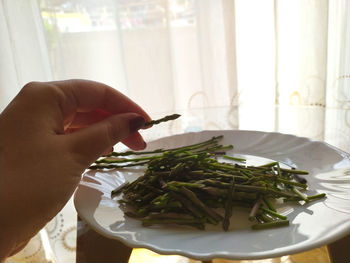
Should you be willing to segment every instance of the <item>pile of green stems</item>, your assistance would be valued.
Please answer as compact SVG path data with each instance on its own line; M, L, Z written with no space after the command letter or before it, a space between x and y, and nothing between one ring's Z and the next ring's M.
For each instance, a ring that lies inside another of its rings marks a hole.
M132 183L125 184L112 191L112 196L122 194L122 198L118 200L123 209L126 216L136 218L142 221L143 226L173 224L190 226L200 229L205 229L205 224L222 225L224 232L230 228L230 220L234 213L235 207L242 207L248 210L247 219L252 222L252 229L256 230L290 225L287 217L278 213L274 205L276 199L283 201L291 201L301 205L326 196L323 194L308 196L302 192L307 188L306 180L298 176L308 174L308 172L299 170L282 168L277 161L260 166L247 166L244 159L226 155L225 151L232 149L232 145L223 146L218 143L224 136L217 136L201 143L170 149L159 149L147 152L134 152L114 153L95 162L91 169L111 169L143 165L147 166L146 172ZM218 161L218 156L229 161ZM141 155L132 158L130 156Z

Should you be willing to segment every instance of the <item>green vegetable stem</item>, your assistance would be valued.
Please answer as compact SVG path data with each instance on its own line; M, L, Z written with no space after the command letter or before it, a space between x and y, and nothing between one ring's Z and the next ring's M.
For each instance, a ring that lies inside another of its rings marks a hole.
M297 175L307 175L308 172L295 169L282 168L278 162L274 162L259 166L247 166L244 159L234 157L225 152L232 149L233 145L223 145L219 143L223 136L216 136L202 142L174 148L140 152L129 151L122 153L115 152L96 161L89 169L121 169L125 167L142 166L146 168L144 174L134 181L119 187L110 194L114 196L118 195L120 205L124 206L126 215L140 220L145 227L172 224L191 227L202 230L209 224L217 225L221 224L224 231L229 231L231 218L235 216L236 207L247 210L247 220L251 221L253 230L266 229L276 227L289 226L288 217L279 213L275 205L277 200L288 201L293 201L297 204L302 205L325 197L324 193L307 196L305 192L308 186L305 180L295 179ZM179 117L172 115L172 117L166 117L147 125L156 124L160 122Z

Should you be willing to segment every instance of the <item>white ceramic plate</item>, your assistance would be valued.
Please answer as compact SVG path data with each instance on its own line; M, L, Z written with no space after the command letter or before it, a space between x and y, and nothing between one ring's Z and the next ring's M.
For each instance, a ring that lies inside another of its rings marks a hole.
M243 259L251 259L268 258L297 253L324 245L334 241L350 233L350 155L343 152L325 143L295 136L277 133L271 133L252 131L204 131L197 133L190 133L163 138L148 144L148 149L167 148L191 144L209 139L216 135L225 135L222 144L233 144L235 149L229 152L238 156L244 156L257 162L268 162L263 159L254 156L266 158L278 161L290 166L311 172L306 177L309 187L308 194L326 192L327 198L310 204L306 206L288 205L279 208L279 212L289 217L290 226L270 230L254 231L250 229L246 212L234 211L232 216L231 227L228 232L223 232L221 226L215 227L208 227L205 231L184 227L142 227L140 221L126 217L120 209L116 200L111 199L111 191L126 181L131 181L143 173L139 169L135 175L135 170L131 169L122 171L87 171L75 194L75 206L80 216L84 220L97 232L107 237L120 240L131 247L141 247L150 249L161 254L177 254L192 258L205 260L216 258Z

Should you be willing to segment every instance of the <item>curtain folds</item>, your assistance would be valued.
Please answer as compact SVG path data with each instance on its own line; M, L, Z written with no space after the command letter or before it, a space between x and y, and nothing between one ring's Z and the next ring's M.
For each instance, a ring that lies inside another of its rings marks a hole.
M0 109L2 110L8 103L18 92L20 88L28 82L34 80L43 81L52 79L51 69L46 42L45 33L41 18L39 6L37 0L19 1L10 1L2 0L0 3L0 35L2 44L0 50L0 93L1 91Z
M289 133L326 141L346 151L350 151L350 145L344 144L350 134L350 1L344 0L268 0L264 1L256 0L150 0L146 1L106 0L93 1L71 0L0 0L0 111L4 108L24 84L30 81L43 81L74 78L86 78L109 84L133 99L155 117L171 112L189 112L186 127L170 127L175 134L177 130L194 131L205 129L248 129ZM32 247L11 259L7 262L18 262L24 258L39 255L57 262L74 262L75 214L71 201L67 206L32 243ZM221 111L224 119L210 114L212 108Z

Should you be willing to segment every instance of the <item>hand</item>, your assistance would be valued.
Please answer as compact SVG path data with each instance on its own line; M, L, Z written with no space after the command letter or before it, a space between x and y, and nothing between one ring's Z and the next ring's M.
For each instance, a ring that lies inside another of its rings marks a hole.
M0 261L19 250L62 209L73 193L81 178L83 171L100 156L120 141L134 150L144 149L146 145L138 131L150 118L139 106L117 91L101 83L83 80L68 80L54 82L30 83L25 86L16 97L0 115Z

